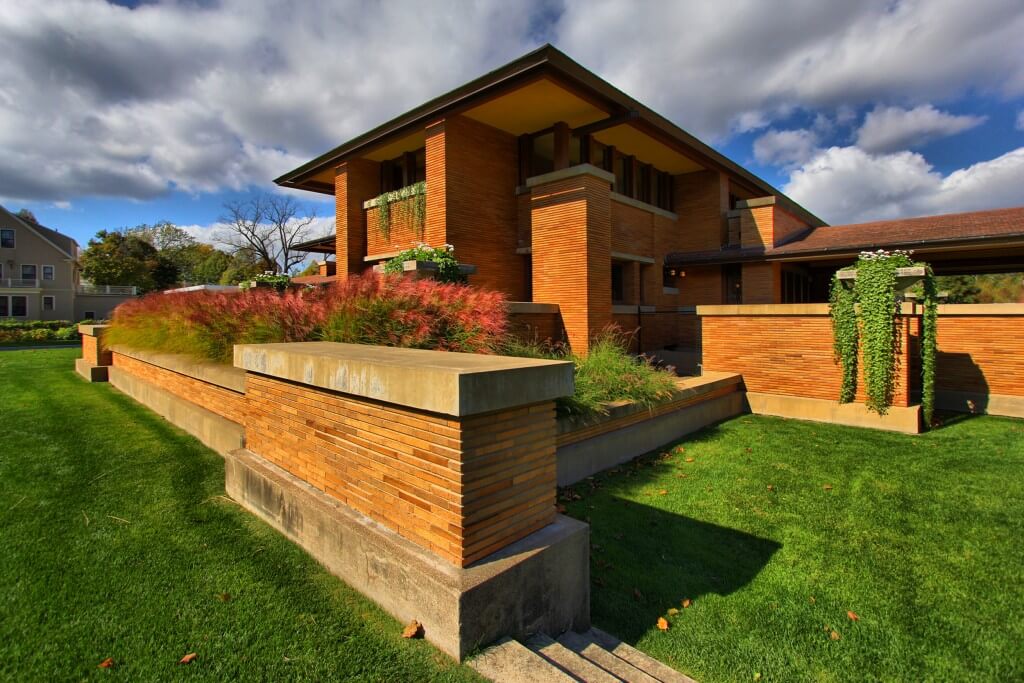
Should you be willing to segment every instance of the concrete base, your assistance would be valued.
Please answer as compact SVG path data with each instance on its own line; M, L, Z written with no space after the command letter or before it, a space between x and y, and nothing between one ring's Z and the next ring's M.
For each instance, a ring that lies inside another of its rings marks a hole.
M942 391L937 391L935 398L936 409L973 413L981 413L993 415L1024 418L1024 396L972 393L974 392Z
M862 404L857 403L841 404L835 401L810 398L752 392L747 391L746 396L750 411L755 414L767 415L859 427L863 427L912 434L921 433L920 406L900 407L891 407L886 415L882 416L870 411Z
M244 428L240 425L182 398L170 393L115 366L110 366L108 375L111 385L157 413L176 426L193 435L205 445L223 455L244 446Z
M241 449L227 455L225 463L226 490L231 497L306 550L336 576L376 602L404 624L416 618L424 627L424 638L459 660L475 649L504 636L522 638L538 631L555 635L570 629L583 630L589 627L589 525L559 515L554 523L464 569L446 562L247 450Z
M569 485L601 471L623 463L709 425L739 415L745 411L742 391L729 394L693 405L582 441L560 447L557 451L557 478L559 487Z
M104 382L108 381L108 366L99 366L93 365L83 358L80 358L75 361L75 371L90 382Z

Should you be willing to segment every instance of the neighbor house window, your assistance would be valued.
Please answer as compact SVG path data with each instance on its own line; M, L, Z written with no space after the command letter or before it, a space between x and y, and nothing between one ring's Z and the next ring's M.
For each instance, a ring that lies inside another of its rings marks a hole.
M50 265L43 265L42 268L42 279L51 281L55 279L54 277L55 271L54 266Z
M0 248L15 248L15 229L0 229Z
M55 296L43 296L42 301L42 311L53 311L55 308Z
M23 317L27 316L27 296L21 295L12 295L10 296L0 296L0 317Z
M87 320L94 320L96 319L95 312L93 311L85 311L84 314L84 319Z
M23 264L21 267L21 279L28 280L35 280L37 277L37 265Z

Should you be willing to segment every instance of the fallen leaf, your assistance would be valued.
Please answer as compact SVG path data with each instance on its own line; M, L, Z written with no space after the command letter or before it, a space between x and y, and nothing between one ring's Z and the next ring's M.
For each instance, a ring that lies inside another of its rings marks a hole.
M770 491L775 491L775 486L773 485L767 485L767 490Z
M105 659L100 663L99 662L98 668L102 668L107 669L113 668L115 665L113 658L109 657Z
M754 681L760 681L763 675L759 672L755 672L753 678Z
M659 491L659 495L667 495L668 491L665 489L663 489Z
M826 491L831 491L833 488L834 487L830 484L825 484L822 488Z
M841 636L838 632L834 630L830 632L830 636L831 640L836 641L840 640Z
M669 622L663 617L659 617L657 621L657 628L662 631L666 631L669 630Z
M687 598L682 600L682 607L685 609L690 607L692 603L691 599Z
M674 616L678 614L679 610L675 608L670 608L666 613L670 616Z
M636 600L641 601L643 600L643 596L642 594L638 589L634 588L633 591L633 596Z
M687 457L685 460L685 462L690 463L694 462L694 458L692 457Z
M191 652L185 655L179 660L178 664L189 664L193 662L197 657L197 653Z
M414 619L403 629L401 636L404 638L416 638L422 636L423 630L422 626L418 621Z
M228 602L231 600L231 596L228 592L224 592L217 595L217 599L223 602Z
M859 617L856 613L852 611L848 611L847 614L850 620L855 621L859 621Z
M816 598L812 595L813 596L809 596L809 601L811 604L815 604L816 602Z

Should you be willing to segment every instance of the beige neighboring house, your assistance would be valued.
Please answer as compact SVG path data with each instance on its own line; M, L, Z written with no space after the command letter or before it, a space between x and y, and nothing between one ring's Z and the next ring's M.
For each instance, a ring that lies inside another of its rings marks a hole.
M63 320L106 319L118 304L136 295L136 288L131 286L95 286L81 282L78 267L79 246L74 239L57 231L19 217L0 206L0 319L49 320Z

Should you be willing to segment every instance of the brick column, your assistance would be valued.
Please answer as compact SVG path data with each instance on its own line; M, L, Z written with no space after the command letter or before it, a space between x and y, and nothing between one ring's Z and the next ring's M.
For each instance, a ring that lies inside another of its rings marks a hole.
M82 342L82 358L76 359L76 371L91 382L105 382L108 378L108 372L107 367L112 364L112 354L106 344L105 335L108 325L83 325L77 326Z
M592 165L586 164L527 179L531 192L533 300L539 302L559 304L568 338L573 351L586 354L591 336L611 323L611 224L610 185L614 179L613 175Z
M364 258L367 254L367 237L366 218L363 202L379 194L379 163L362 159L353 159L342 163L337 167L335 181L336 209L336 278L345 279L351 274L359 274L365 269Z

